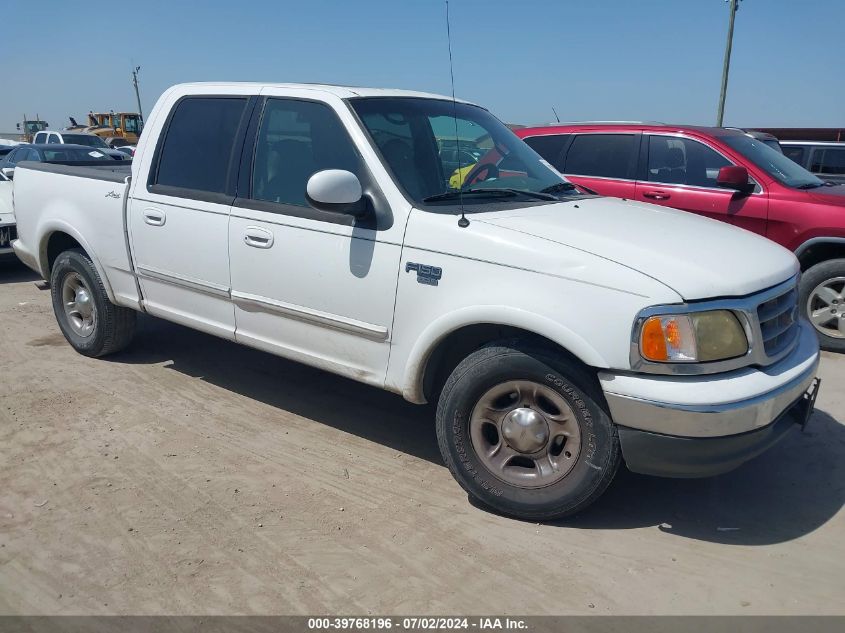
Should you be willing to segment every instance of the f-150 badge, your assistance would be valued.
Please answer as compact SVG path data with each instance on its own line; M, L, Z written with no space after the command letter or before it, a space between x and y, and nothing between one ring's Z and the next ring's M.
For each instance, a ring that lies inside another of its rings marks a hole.
M405 269L407 273L413 270L417 272L417 279L418 283L428 285L437 286L442 276L442 268L411 262L407 262Z

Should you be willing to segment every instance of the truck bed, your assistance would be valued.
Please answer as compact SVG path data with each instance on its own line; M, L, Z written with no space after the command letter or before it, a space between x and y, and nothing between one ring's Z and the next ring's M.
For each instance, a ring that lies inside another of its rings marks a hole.
M132 167L117 160L113 164L97 161L90 163L54 163L22 162L16 167L13 187L18 239L14 244L19 259L49 280L49 265L53 244L67 244L68 239L75 241L88 253L99 272L111 300L118 305L137 306L139 298L129 253L125 216L125 203Z
M113 161L114 165L102 161L66 162L37 162L23 161L20 165L32 170L107 181L121 183L126 182L127 177L131 175L131 161Z

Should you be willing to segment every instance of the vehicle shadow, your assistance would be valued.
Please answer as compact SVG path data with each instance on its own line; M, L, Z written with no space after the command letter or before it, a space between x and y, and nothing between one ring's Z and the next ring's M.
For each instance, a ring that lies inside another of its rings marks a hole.
M762 545L788 541L810 533L831 519L845 505L845 425L818 408L803 434L797 427L772 449L733 472L710 479L665 479L632 474L622 466L613 484L595 504L578 516L551 524L567 528L617 530L657 526L663 532L697 540L738 545ZM442 464L434 430L432 406L415 406L390 393L142 314L135 342L128 351L108 358L115 362L134 364L170 362L167 368L201 379L219 387L436 464Z
M39 275L28 268L14 256L7 256L5 255L0 258L0 285L6 284L27 282L30 281L37 281L41 279Z
M385 445L391 448L437 464L442 464L432 421L434 414L429 406L421 407L407 402L397 395L292 361L145 315L139 315L137 335L131 348L107 359L128 364L171 362L168 368L201 379L224 389L291 413Z
M626 529L656 526L665 533L704 541L738 545L764 545L792 540L815 530L836 515L845 503L845 425L823 410L816 409L804 433L797 427L770 450L732 472L708 479L667 479L638 475L622 469L603 497L582 515L560 522L561 526L585 529Z

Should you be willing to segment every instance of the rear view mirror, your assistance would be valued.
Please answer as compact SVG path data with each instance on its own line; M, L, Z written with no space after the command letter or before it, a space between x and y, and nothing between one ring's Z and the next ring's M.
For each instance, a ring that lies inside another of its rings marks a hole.
M358 216L362 215L367 211L367 207L360 182L356 175L346 170L330 169L314 173L309 179L306 186L306 199L312 207L319 210Z
M717 184L721 187L735 190L744 193L748 193L752 192L754 188L754 184L749 181L749 175L747 169L742 166L725 166L719 170L717 178Z

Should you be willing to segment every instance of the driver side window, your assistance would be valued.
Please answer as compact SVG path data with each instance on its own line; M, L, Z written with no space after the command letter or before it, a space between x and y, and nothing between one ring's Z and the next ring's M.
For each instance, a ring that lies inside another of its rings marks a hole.
M678 184L714 188L718 188L717 178L720 168L732 165L732 163L710 148L695 140L679 137L652 135L649 139L648 181L670 184Z
M340 169L352 172L361 178L357 153L341 121L329 106L315 102L290 99L272 98L267 101L262 117L253 163L252 184L252 199L299 206L308 206L305 195L307 182L314 173L328 169Z

